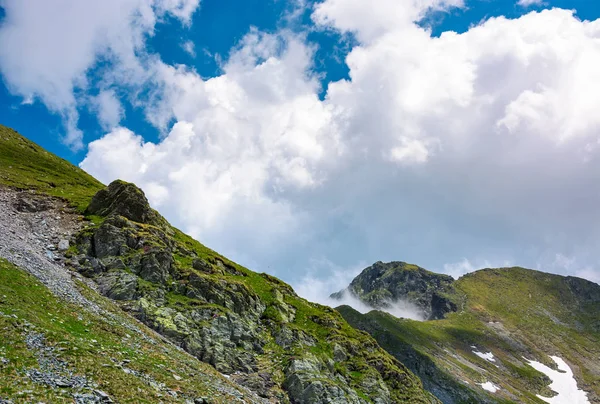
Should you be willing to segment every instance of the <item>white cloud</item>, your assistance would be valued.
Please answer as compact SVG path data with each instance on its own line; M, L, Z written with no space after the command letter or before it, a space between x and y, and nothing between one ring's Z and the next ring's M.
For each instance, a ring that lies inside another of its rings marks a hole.
M489 263L514 263L594 278L600 255L596 250L600 239L597 183L599 179L600 77L595 66L600 65L600 21L581 22L569 11L553 9L512 20L496 17L459 35L449 32L435 38L414 23L430 10L465 6L460 0L389 1L326 0L315 7L312 19L322 28L354 33L359 42L346 58L350 79L327 84L325 100L319 99L320 82L311 72L315 49L302 36L285 31L269 35L251 29L222 65L223 75L205 80L187 66L170 66L153 57L143 57L145 36L151 35L158 18L168 12L188 25L197 1L128 0L128 11L104 20L114 3L106 4L97 16L75 9L55 20L67 19L64 32L44 20L37 27L38 9L30 17L20 3L7 1L7 21L0 33L0 67L12 90L27 99L37 98L63 115L77 142L77 101L72 89L87 89L86 72L102 54L116 61L103 77L101 93L95 100L100 121L111 131L91 145L82 166L105 182L119 177L142 185L151 200L169 219L210 246L255 269L272 272L292 282L302 279L307 267L315 267L312 277L320 281L336 271L314 258L324 256L341 268L351 267L357 262L404 260L457 275ZM147 119L165 132L160 142L153 143L118 125L122 117L117 81L151 89L147 99L133 101L144 108ZM556 253L577 258L578 266L553 265ZM27 42L36 44L12 60L6 56ZM85 25L80 38L68 38L60 33L77 31L76 22ZM39 32L56 30L46 44ZM462 257L487 257L487 261L466 261ZM49 60L47 71L40 69L46 56Z
M480 265L512 263L532 267L549 251L580 256L582 250L590 252L581 263L589 265L600 261L594 247L600 242L600 232L594 224L600 219L600 195L596 190L600 161L596 149L600 119L593 111L600 105L598 72L600 22L580 22L568 11L557 9L527 15L515 20L494 18L460 35L451 32L433 39L427 31L405 21L397 26L387 21L395 7L360 20L360 3L345 8L342 0L335 0L318 6L315 19L341 31L352 30L365 40L346 57L351 79L328 84L325 101L318 98L319 84L311 74L312 50L300 37L285 32L272 36L251 30L223 67L224 74L206 81L184 66L172 67L156 61L151 68L157 91L147 110L148 119L163 128L173 119L179 122L160 144L147 143L122 128L93 143L82 167L106 181L119 177L158 189L151 198L171 220L222 252L260 270L268 270L289 280L298 279L314 257L325 257L343 268L359 261L406 260L459 275ZM548 270L570 274L579 270L545 264ZM461 262L462 257L487 256L487 261ZM315 278L325 278L332 270L325 265ZM118 156L127 148L130 157L126 162ZM410 8L413 17L422 13Z
M192 13L198 6L200 0L108 0L100 2L89 0L66 0L61 2L4 0L3 5L6 15L0 30L0 70L11 92L20 95L26 100L39 99L52 111L61 115L64 119L67 132L65 142L75 148L82 148L82 134L77 128L79 100L74 95L74 89L86 90L89 86L87 73L99 58L114 62L119 84L138 79L145 74L138 53L144 53L145 37L152 34L158 20L169 13L188 25Z
M196 57L195 46L193 41L189 40L182 43L182 49L192 57Z
M464 7L464 0L378 0L371 2L367 2L359 0L327 0L316 5L312 18L316 23L343 31L354 32L362 43L368 43L386 32L393 30L400 30L412 27L414 22L424 17L427 11L449 9L453 7Z
M149 191L150 200L155 204L161 204L162 210L184 228L207 243L225 249L248 262L258 262L256 253L267 254L298 231L298 221L304 217L282 196L289 190L300 190L317 186L325 179L319 169L325 158L336 154L336 140L331 131L331 109L320 102L316 94L317 82L300 74L310 65L311 51L291 37L281 48L278 38L253 32L225 66L226 75L204 81L197 73L180 66L176 68L157 61L154 69L160 88L156 104L148 113L159 127L174 117L178 122L160 144L147 143L127 129L119 128L89 146L89 154L80 166L107 182L118 177L160 190L158 199ZM259 65L252 64L260 59Z
M367 313L375 309L360 300L349 293L343 293L341 299L334 299L329 296L333 293L341 291L347 287L355 276L359 274L366 265L363 263L347 268L338 267L326 259L313 259L302 278L293 284L294 290L301 296L308 300L332 307L336 307L342 305L347 305L362 313ZM399 300L394 302L389 302L389 307L381 310L400 318L408 318L421 321L424 320L424 313L415 305L406 301ZM328 276L324 278L317 273L325 269L327 269Z
M92 100L93 109L97 110L97 118L105 129L111 129L119 124L124 115L124 111L120 101L113 90L103 90Z
M543 5L544 4L543 0L518 0L517 4L520 6L525 7L536 6Z

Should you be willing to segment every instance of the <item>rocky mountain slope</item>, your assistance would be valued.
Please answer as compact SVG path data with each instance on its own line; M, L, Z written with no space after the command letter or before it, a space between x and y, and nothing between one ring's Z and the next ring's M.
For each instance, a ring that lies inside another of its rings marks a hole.
M434 394L444 403L501 403L505 402L536 403L548 402L561 403L600 403L600 285L582 279L561 276L520 268L485 269L463 276L457 281L442 283L437 279L445 279L408 264L395 262L387 264L378 263L366 269L350 285L349 290L365 302L372 302L372 296L384 296L395 299L407 299L418 304L426 311L432 306L429 297L439 293L458 304L446 312L444 318L422 322L397 318L377 310L363 315L347 306L337 308L350 324L371 334L380 344L421 378L426 389ZM555 387L548 375L535 369L545 366L556 370L558 365L550 356L564 360L573 373L578 388L587 393L587 398L576 399L551 389ZM428 284L423 277L435 280Z
M399 262L386 263L378 262L364 270L356 277L346 289L331 295L333 299L340 299L347 293L357 298L372 307L382 309L390 308L395 302L402 300L413 304L420 309L422 317L426 319L442 319L446 313L457 311L463 300L462 296L458 294L453 285L454 279L447 275L433 273L415 265Z
M365 333L352 328L334 309L308 302L296 295L290 286L269 275L252 272L200 244L173 227L150 207L141 189L118 180L107 187L75 167L40 148L8 128L0 127L0 186L2 198L0 225L4 232L0 245L0 335L7 342L0 352L0 402L193 402L370 403L434 403L439 401L423 389L420 380Z

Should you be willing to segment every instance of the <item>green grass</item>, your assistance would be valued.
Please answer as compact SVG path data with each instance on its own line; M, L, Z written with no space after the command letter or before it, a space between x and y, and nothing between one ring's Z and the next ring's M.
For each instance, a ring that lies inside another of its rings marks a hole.
M44 286L31 276L0 258L0 317L0 356L9 360L8 365L0 367L0 398L11 399L17 402L72 402L71 389L51 389L46 386L35 384L24 374L24 370L38 367L36 356L25 346L24 337L30 331L40 332L45 335L48 346L57 347L57 355L69 364L69 368L77 375L82 375L99 384L98 388L108 393L116 401L122 403L135 403L176 402L180 401L149 387L142 379L126 373L112 362L111 357L119 361L126 359L132 360L126 367L142 372L158 382L166 384L170 389L184 393L191 397L209 396L222 403L230 403L230 397L215 390L215 380L220 379L221 385L230 383L218 375L211 367L164 343L152 332L122 313L117 306L81 285L86 295L115 316L114 319L99 317L57 298ZM126 328L126 324L135 325L142 330L143 336ZM156 342L151 342L142 336L153 337ZM175 380L173 372L180 376L182 380ZM27 321L32 327L25 326Z
M82 170L68 162L46 151L39 146L23 137L13 130L4 126L0 125L0 184L11 187L22 189L31 189L41 193L65 199L80 211L84 210L95 193L105 186Z

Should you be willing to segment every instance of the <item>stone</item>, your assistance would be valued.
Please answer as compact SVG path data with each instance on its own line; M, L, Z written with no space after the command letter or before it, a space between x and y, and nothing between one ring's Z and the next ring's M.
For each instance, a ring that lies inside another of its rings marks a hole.
M58 250L60 251L64 251L68 250L70 245L69 246L69 241L65 239L63 239L59 241L58 246Z
M96 278L99 289L102 294L114 300L134 300L137 295L138 279L135 275L122 271L114 271L110 272L104 273Z
M126 247L126 239L120 229L109 223L103 223L96 231L93 236L93 246L96 258L101 258L120 255L124 246Z
M50 202L43 198L35 198L27 196L20 195L17 199L13 206L17 211L22 212L26 212L33 213L38 212L45 211L51 208L52 206Z
M210 264L205 260L201 258L197 258L192 261L192 267L197 270L203 272L209 273L213 273L215 271L214 270Z
M342 362L347 360L348 358L348 354L344 348L338 344L335 344L333 348L334 361L338 362Z
M156 211L151 208L144 192L133 184L119 180L115 180L106 188L99 191L95 194L86 210L86 214L90 214L102 216L119 215L136 222L148 224L162 225L163 221Z
M127 267L126 266L122 259L118 257L108 257L102 260L101 259L101 264L104 268L104 270L119 269L124 269ZM97 261L99 260L94 260Z
M102 403L113 403L113 401L108 394L103 391L99 390L94 390L94 394L100 399Z
M140 277L150 282L164 284L171 269L173 262L171 254L164 252L159 252L157 253L151 253L143 256L140 263L141 269L139 273Z

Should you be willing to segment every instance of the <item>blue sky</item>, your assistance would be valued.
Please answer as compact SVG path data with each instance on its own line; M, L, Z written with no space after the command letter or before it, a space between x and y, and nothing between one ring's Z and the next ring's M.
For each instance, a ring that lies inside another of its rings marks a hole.
M590 224L600 216L595 203L597 120L585 113L599 106L588 85L597 85L592 67L600 41L594 21L600 17L600 4L589 1L470 0L378 1L371 4L357 0L290 1L184 0L169 3L158 0L109 1L102 7L88 1L67 9L4 0L0 2L0 106L0 121L106 182L119 177L140 183L155 206L175 224L216 249L250 267L275 274L305 290L329 291L375 260L405 260L457 275L483 266L515 264L599 280L600 253L593 251L600 237ZM573 108L563 107L571 99L577 101Z

